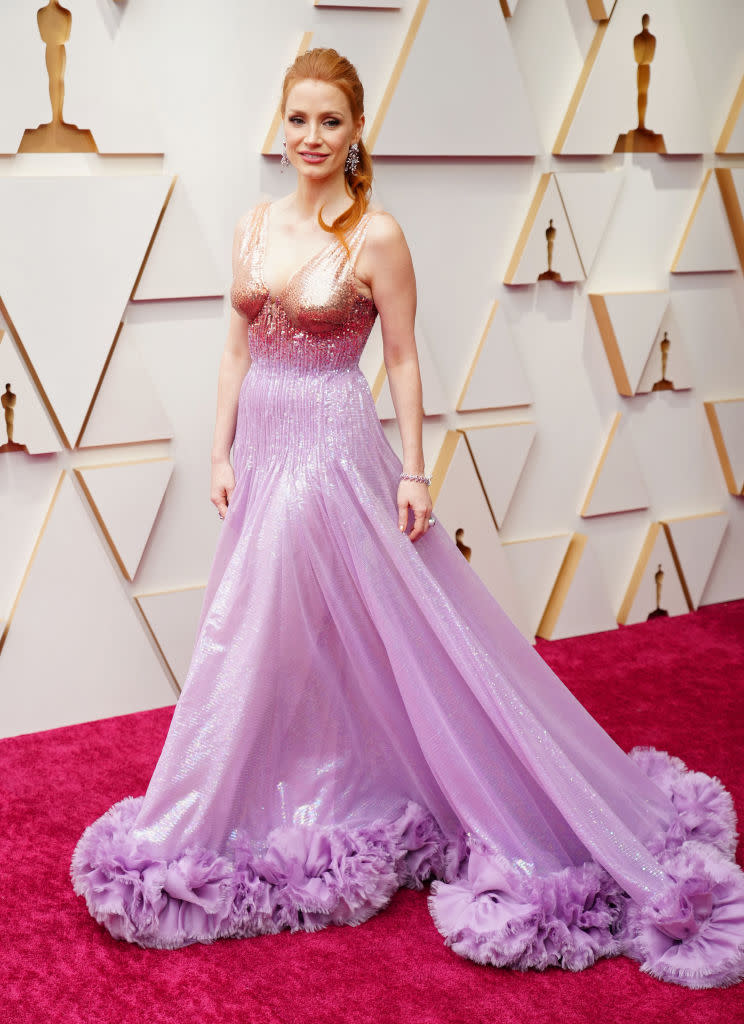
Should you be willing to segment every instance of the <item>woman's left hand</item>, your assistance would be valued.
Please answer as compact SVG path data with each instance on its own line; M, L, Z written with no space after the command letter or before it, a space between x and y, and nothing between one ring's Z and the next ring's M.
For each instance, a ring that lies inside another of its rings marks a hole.
M417 481L401 480L398 487L397 500L399 515L399 529L405 533L408 521L408 509L411 508L414 514L414 524L409 535L410 540L414 541L424 534L430 528L429 519L432 513L433 504L428 487L425 483Z

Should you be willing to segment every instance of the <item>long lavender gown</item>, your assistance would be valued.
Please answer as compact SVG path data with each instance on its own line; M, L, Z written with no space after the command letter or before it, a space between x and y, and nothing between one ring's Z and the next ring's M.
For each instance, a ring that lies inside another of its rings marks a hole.
M231 303L250 323L251 366L241 386L233 459L236 482L208 580L192 660L159 761L144 796L122 798L83 832L72 857L70 878L91 913L115 937L144 946L174 948L194 942L362 922L382 908L399 886L420 888L430 879L429 910L447 945L462 956L497 966L582 969L599 957L625 953L656 977L694 987L727 985L744 976L744 876L733 860L737 837L733 802L721 783L650 747L624 753L575 699L501 609L439 524L413 544L397 527L396 493L401 463L385 437L358 360L378 313L373 302L356 291L351 272L373 213L368 212L348 237L351 260L336 239L300 269L276 298L270 296L262 275L269 203L260 203L241 220L236 233Z

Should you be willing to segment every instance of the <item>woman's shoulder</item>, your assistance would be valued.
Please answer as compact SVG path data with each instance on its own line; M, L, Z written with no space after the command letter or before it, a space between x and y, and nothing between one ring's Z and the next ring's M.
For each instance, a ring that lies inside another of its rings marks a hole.
M403 238L403 229L390 211L381 206L377 206L370 203L366 210L366 237L371 241L376 241L386 244Z
M405 238L402 228L395 217L381 206L370 204L367 209L367 224L365 233L367 244L372 248L384 249L405 244Z
M255 235L255 230L259 222L261 214L270 200L266 199L262 199L239 215L234 228L233 242L235 246L240 246Z
M237 222L236 227L245 227L254 221L257 217L271 201L267 198L263 198L252 205L239 216Z

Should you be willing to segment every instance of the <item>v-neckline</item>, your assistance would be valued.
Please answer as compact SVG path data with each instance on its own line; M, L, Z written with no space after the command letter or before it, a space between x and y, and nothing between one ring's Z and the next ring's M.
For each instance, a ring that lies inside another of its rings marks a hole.
M262 239L260 265L260 275L261 283L267 294L269 301L273 302L280 298L287 290L296 277L305 269L329 250L341 244L335 235L328 243L300 264L294 272L288 277L283 285L276 293L272 295L265 278L265 268L268 237L269 212L273 203L267 201L263 214L261 235Z

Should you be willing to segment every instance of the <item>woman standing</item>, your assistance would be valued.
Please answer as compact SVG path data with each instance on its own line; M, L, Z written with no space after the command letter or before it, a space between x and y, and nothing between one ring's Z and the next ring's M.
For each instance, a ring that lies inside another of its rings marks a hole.
M698 988L733 983L744 974L744 877L733 861L736 839L733 802L721 783L652 748L624 753L579 704L501 609L433 516L421 445L422 400L414 334L415 280L406 240L393 216L367 205L373 168L363 143L363 91L354 67L332 49L317 49L300 56L286 74L281 103L288 161L297 171L297 190L275 203L261 202L240 219L234 237L231 322L219 377L211 497L224 521L204 599L192 662L159 760L145 795L122 799L84 831L72 857L71 879L95 918L115 936L145 946L175 947L223 937L361 923L385 905L398 886L430 887L430 911L447 944L464 957L499 966L582 969L601 956L627 953L657 977ZM402 441L402 464L383 432L358 360L378 314L382 325L385 361Z

